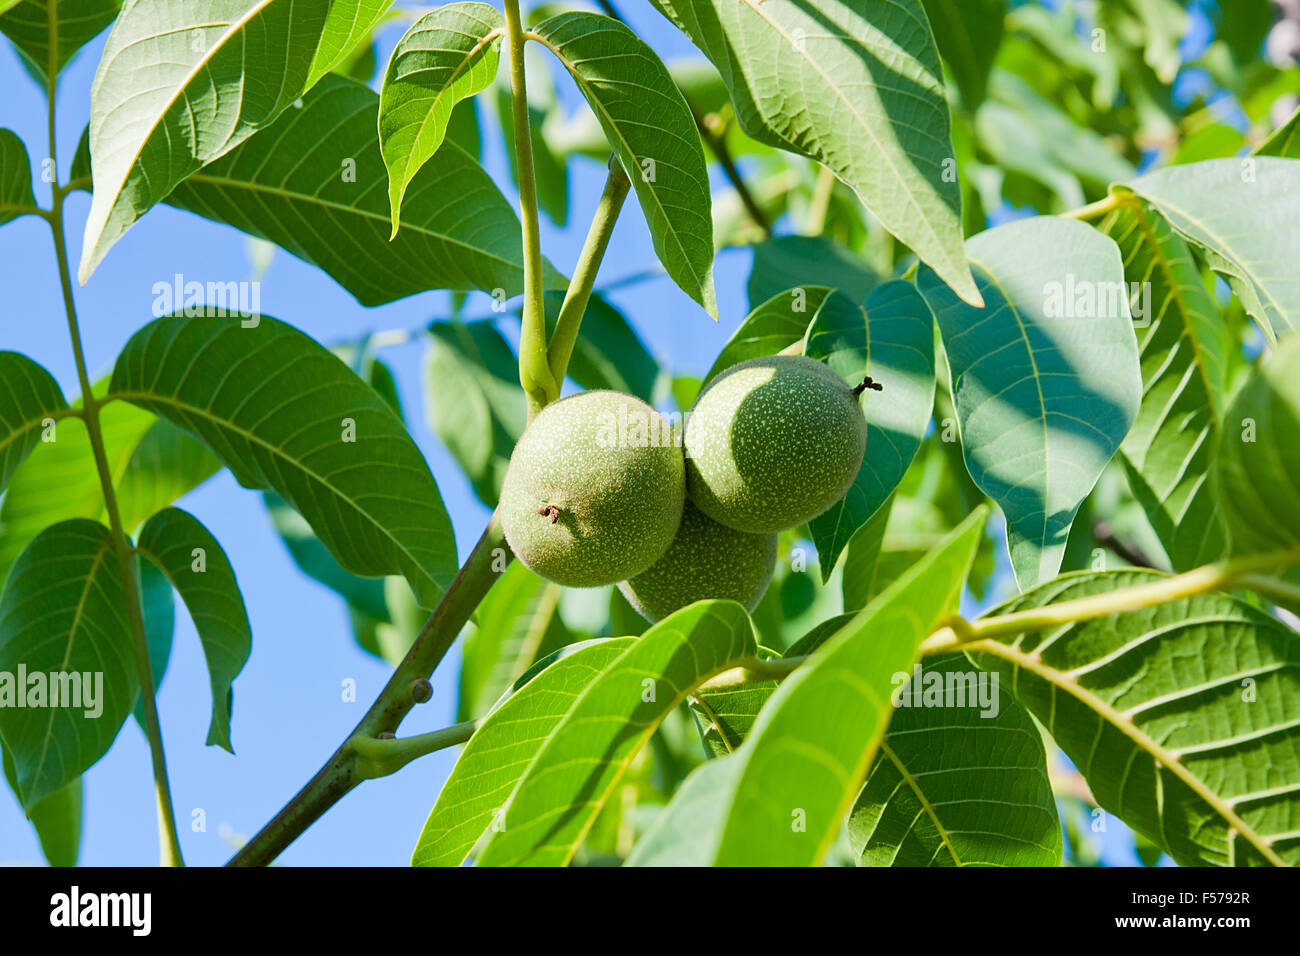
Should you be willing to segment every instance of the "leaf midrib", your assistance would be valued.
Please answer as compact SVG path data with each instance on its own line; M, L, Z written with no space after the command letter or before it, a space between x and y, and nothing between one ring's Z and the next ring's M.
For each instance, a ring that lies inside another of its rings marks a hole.
M158 112L153 122L135 148L130 161L117 181L110 207L105 214L105 226L107 222L107 216L117 204L124 185L139 162L142 151L194 79L226 46L232 37L240 33L247 24L260 15L269 7L273 0L259 0L254 7L250 8L244 15L228 24L226 30L205 56L200 57L173 91L163 109ZM92 88L92 99L100 87L98 77ZM94 244L98 246L103 229ZM50 9L54 10L56 4L51 4Z
M382 523L378 521L356 501L330 481L274 445L230 420L217 417L209 409L183 402L174 397L143 390L114 390L107 396L111 399L120 399L134 403L144 402L168 405L181 412L193 414L218 426L234 432L246 440L263 448L280 460L292 465L295 469L315 480L348 505L371 526L411 561L413 566L440 591L446 590L425 568L423 563L412 554L403 542L399 541Z
M1175 279L1173 269L1156 234L1145 213L1150 206L1133 206L1134 215L1145 240L1150 244L1154 261L1164 275L1179 312L1183 320L1183 327L1190 339L1195 356L1198 375L1201 379L1209 399L1209 408L1216 430L1220 422L1220 412L1213 400L1215 392L1211 385L1205 359L1205 352L1199 339L1195 334L1191 320L1192 312L1185 299L1182 287Z
M432 121L434 110L449 92L451 87L477 60L479 54L494 40L504 35L504 27L497 26L478 40L474 47L465 54L460 63L453 68L451 75L433 97L433 105L427 110L423 119L417 123L416 142L420 140ZM407 154L403 170L403 182L401 188L403 194L413 175L412 166L417 171L424 163L415 161L415 150L410 150ZM446 124L444 124L443 137L446 133Z
M879 749L889 758L922 805L924 811L931 819L942 842L949 855L957 866L963 866L964 862L952 843L949 832L941 821L937 809L925 794L919 782L910 772L904 763L888 744L887 739L881 739Z
M761 10L761 0L742 0L751 11L764 20L785 40L787 44L821 76L826 84L857 120L860 128L865 130L876 147L878 153L885 161L895 181L938 248L944 251L944 257L951 261L951 255L947 253L945 245L929 218L924 213L915 195L901 175L897 167L885 149L882 142L865 118L820 65L774 20ZM840 38L865 45L842 33Z
M1274 866L1287 866L1267 841L1243 820L1229 805L1188 769L1174 753L1155 741L1108 703L1077 682L1062 679L1064 675L1015 646L994 640L974 642L968 649L1001 658L1029 672L1076 699L1125 735L1141 750L1163 767L1171 772L1218 814L1234 830L1243 837ZM1156 812L1163 828L1163 813ZM1230 832L1227 850L1232 851Z
M60 664L59 671L66 671L82 620L86 601L90 593L101 563L106 556L111 545L109 537L105 536L99 545L83 584L69 629L63 660ZM53 725L58 708L47 708L49 716L42 742L42 747L33 774L33 781L38 780L42 775L48 748L53 736Z
M263 185L251 180L238 180L206 174L200 171L187 178L182 186L192 183L201 183L221 188L240 190L274 196L287 202L313 205L379 222L389 221L387 216L352 206L320 198L319 196ZM520 268L518 264L484 248L473 246L465 241L420 225L413 226L403 221L402 228L428 238L440 241L515 269Z

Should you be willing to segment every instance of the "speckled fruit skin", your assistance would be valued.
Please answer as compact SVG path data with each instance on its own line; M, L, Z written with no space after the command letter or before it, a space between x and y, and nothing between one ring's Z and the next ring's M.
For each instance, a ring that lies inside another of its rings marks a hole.
M713 521L687 500L680 528L665 554L645 571L619 585L621 592L638 612L652 622L661 620L677 610L696 601L708 599L735 600L751 612L760 601L772 578L776 559L778 535L774 533L755 534L732 529Z
M499 507L505 537L515 555L531 570L561 585L591 588L614 583L643 571L664 553L675 535L682 516L685 485L683 455L668 422L651 407L635 397L612 391L598 390L576 394L547 406L529 425L514 450L502 486ZM555 507L555 521L539 510Z
M728 527L749 532L773 532L794 527L827 510L847 492L860 469L866 446L867 424L857 397L840 376L822 362L803 356L772 356L745 361L721 373L700 394L686 419L684 435L688 493L692 501L709 516Z

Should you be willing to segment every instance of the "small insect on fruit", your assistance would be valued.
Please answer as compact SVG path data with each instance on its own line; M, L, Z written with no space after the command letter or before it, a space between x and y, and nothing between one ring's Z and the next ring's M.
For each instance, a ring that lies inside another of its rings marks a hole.
M531 570L564 586L589 587L611 584L642 572L665 552L676 533L682 514L685 482L683 456L669 423L647 403L623 393L600 390L580 393L548 405L528 426L513 452L501 490L499 510L506 539L515 555Z
M727 369L704 388L687 417L684 434L688 495L701 511L726 526L747 532L772 532L792 528L824 512L847 492L859 472L865 451L868 426L858 398L865 389L880 389L869 377L854 389L824 363L808 357L780 355L749 360Z

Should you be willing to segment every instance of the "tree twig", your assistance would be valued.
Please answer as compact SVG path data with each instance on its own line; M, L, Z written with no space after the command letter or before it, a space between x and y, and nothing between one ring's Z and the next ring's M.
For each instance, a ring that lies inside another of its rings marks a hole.
M416 702L415 685L431 675L498 576L508 565L512 558L495 512L482 536L381 693L347 739L311 779L226 865L235 866L267 865L334 804L366 778L360 763L367 745L358 741L379 740L381 734L393 734Z

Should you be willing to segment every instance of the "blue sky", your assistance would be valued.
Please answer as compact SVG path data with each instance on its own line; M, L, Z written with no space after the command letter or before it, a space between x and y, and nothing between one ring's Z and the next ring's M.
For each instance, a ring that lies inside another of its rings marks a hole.
M227 833L251 835L307 780L355 723L387 679L389 668L355 647L340 599L296 570L259 500L224 473L181 501L217 535L235 566L254 628L253 656L235 684L233 736L237 756L203 745L209 717L208 678L197 638L183 608L178 610L175 644L159 703L183 850L188 864L219 865L233 852ZM177 274L204 281L244 280L251 272L247 243L238 231L162 205L149 212L115 247L76 298L92 378L107 371L129 335L151 319L152 286ZM280 857L286 865L404 865L455 754L448 751L413 763L395 776L358 787ZM28 216L0 228L0 255L5 283L0 348L26 353L54 373L70 397L77 389L48 226ZM721 322L714 323L666 278L640 284L611 295L667 370L700 375L745 314L749 252L733 250L720 253L715 266ZM134 720L128 720L109 754L88 771L81 862L93 865L153 865L158 859L158 838L147 744ZM418 327L449 312L449 296L430 292L376 309L364 309L324 273L278 250L262 280L261 309L328 344L387 329ZM417 342L383 351L397 376L415 439L425 453L453 520L462 557L477 537L488 515L425 422L420 367L425 345ZM14 130L27 144L36 171L46 150L44 98L7 44L0 44L0 89L6 90L0 125ZM570 164L570 228L558 231L543 219L544 250L562 271L571 269L603 183L603 165L578 158ZM89 86L103 43L103 37L86 47L63 74L58 123L60 176L64 177L89 112ZM634 200L619 221L600 283L643 271L656 263L646 227ZM11 793L0 787L0 862L40 862L40 848ZM456 661L450 658L435 676L435 699L413 712L401 732L432 730L454 720ZM665 59L699 54L645 4L626 3L624 13ZM89 197L79 193L68 204L71 261L77 263ZM498 136L487 133L485 163L498 184L508 182ZM403 27L397 25L381 35L381 63L385 62ZM487 313L490 299L472 295L467 312ZM356 680L358 702L342 701L342 683ZM566 103L576 97L566 77L556 77ZM205 833L190 826L198 810L206 817ZM36 182L38 200L48 204L48 187Z

